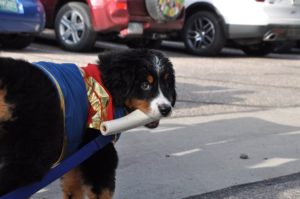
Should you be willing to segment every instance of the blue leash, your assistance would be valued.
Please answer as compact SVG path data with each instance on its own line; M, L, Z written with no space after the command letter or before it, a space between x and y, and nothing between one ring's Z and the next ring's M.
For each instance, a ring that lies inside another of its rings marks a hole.
M67 172L81 163L87 159L96 152L102 148L113 140L113 136L103 136L103 135L99 133L99 136L89 143L83 147L78 151L63 161L58 165L49 171L48 173L41 181L28 186L22 187L1 197L0 198L1 199L27 199L36 192L38 191L49 184L57 179Z

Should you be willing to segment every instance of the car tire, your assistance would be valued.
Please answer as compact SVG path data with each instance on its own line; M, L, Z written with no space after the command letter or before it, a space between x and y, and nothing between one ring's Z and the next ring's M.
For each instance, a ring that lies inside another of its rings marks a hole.
M127 41L127 43L126 43L128 47L133 48L144 48L155 49L159 49L161 46L162 40L158 39L155 40L151 39L134 39Z
M300 47L300 40L298 40L294 43L296 43L295 47L299 49Z
M262 42L263 43L255 44L256 45L242 46L241 49L243 50L246 55L253 56L264 56L274 51L275 48L276 50L276 44L272 43Z
M287 53L291 52L292 48L294 48L296 46L296 42L294 41L287 41L283 42L279 42L274 49L274 52L277 53Z
M182 34L182 38L184 42L185 46L189 53L201 56L210 56L217 55L221 51L225 44L226 39L223 28L222 23L214 13L206 11L199 11L188 18L185 23L183 29Z
M155 21L159 21L163 22L172 21L178 18L182 12L183 10L184 5L184 1L182 0L145 0L146 8L149 14Z
M87 51L91 49L94 45L96 40L96 33L92 26L90 13L88 5L84 3L80 2L69 2L60 8L56 16L55 21L55 29L56 37L61 45L65 50L72 51Z
M25 35L11 34L13 35L8 34L6 35L1 35L0 39L0 43L3 48L10 49L21 49L25 48L31 44L34 39L34 36L32 35Z

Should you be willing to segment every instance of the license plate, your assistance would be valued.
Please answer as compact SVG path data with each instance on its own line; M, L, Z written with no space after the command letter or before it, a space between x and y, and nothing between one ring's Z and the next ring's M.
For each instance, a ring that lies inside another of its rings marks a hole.
M130 22L128 25L128 34L131 35L129 34L138 35L143 34L143 25L142 23L138 23Z

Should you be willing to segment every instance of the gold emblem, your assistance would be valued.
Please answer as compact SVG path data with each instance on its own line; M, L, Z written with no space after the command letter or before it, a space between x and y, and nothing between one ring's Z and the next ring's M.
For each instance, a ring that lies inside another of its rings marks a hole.
M108 94L102 86L92 77L85 77L85 81L87 90L87 94L89 102L92 107L96 112L92 117L92 121L89 125L88 127L100 130L100 126L101 124L107 116L106 108L108 104L109 100L109 96Z

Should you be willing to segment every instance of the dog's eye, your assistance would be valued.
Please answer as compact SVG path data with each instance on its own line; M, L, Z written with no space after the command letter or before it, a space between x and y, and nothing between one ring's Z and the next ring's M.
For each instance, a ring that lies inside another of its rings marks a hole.
M144 90L150 90L151 88L151 86L149 82L144 82L141 84L141 88Z

